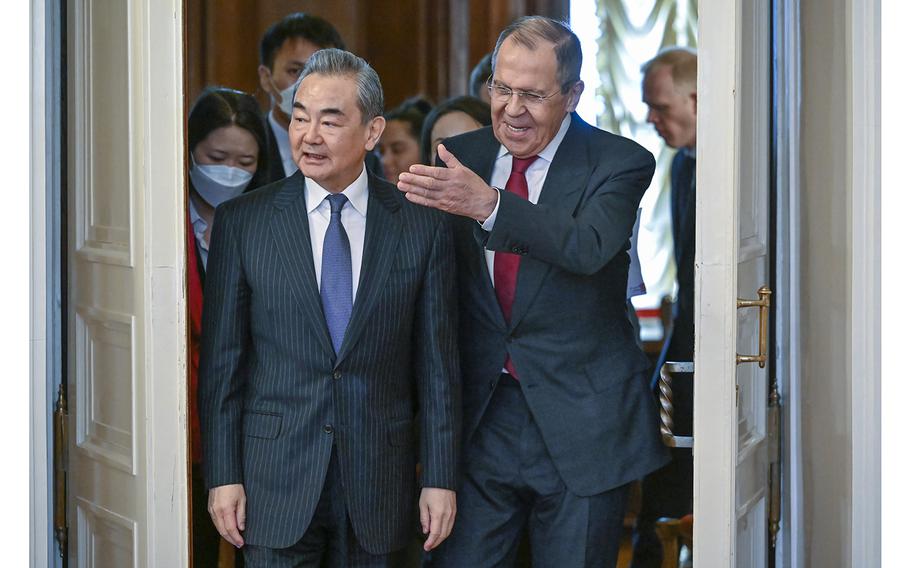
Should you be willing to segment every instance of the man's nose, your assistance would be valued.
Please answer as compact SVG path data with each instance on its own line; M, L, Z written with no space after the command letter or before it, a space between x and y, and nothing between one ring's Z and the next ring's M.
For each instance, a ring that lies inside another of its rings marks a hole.
M303 139L305 143L312 144L317 144L321 141L321 137L317 121L312 121L310 124L306 125L303 135Z
M524 102L518 93L513 92L505 106L505 110L508 115L517 117L525 112L527 108Z
M656 118L654 110L649 108L646 117L646 122L652 124L656 123Z

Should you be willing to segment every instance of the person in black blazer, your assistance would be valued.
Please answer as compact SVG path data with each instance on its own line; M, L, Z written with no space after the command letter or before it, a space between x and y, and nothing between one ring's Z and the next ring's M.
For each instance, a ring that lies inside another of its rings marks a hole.
M697 55L693 49L684 47L669 47L663 49L652 59L643 65L643 100L649 106L648 118L667 145L678 150L671 163L671 217L678 292L673 307L672 325L668 331L652 377L652 389L657 397L660 367L667 361L693 361L695 336L694 317L694 284L696 211L695 200L697 97L696 89ZM663 549L654 528L656 520L662 517L679 518L693 512L693 457L691 448L673 448L671 452L672 462L647 476L642 482L642 503L634 537L633 568L657 568L662 565ZM674 433L691 437L693 425L693 386L692 375L675 375L673 383Z
M291 119L294 87L309 57L317 50L327 48L346 49L342 37L332 24L323 18L302 12L294 12L270 25L260 40L258 73L261 89L270 96L270 107L264 118L267 137L268 174L267 182L281 180L298 170L290 145L288 130ZM382 168L378 157L373 150L367 152L365 159L368 171L382 177Z
M459 488L459 519L449 540L433 555L432 564L445 567L496 567L513 565L520 533L527 527L534 566L612 566L616 561L629 483L666 463L667 455L659 436L657 409L648 386L648 360L638 347L626 310L628 248L638 205L656 166L652 155L634 142L590 126L573 113L584 84L579 80L581 53L578 39L565 24L538 16L518 19L501 33L494 52L494 73L490 83L493 126L445 140L438 148L438 167L414 166L397 184L412 202L453 213L459 266L460 340L464 386L464 477Z
M384 126L381 84L374 70L363 60L345 51L332 49L316 52L309 60L296 90L291 135L300 172L217 208L205 293L199 387L204 476L209 492L209 511L221 535L244 550L247 566L394 565L393 554L407 545L417 527L417 510L429 550L447 537L454 519L457 456L460 424L460 379L456 343L454 250L450 228L443 215L409 203L393 186L366 173L363 155L375 145ZM415 472L418 459L422 465L419 496Z

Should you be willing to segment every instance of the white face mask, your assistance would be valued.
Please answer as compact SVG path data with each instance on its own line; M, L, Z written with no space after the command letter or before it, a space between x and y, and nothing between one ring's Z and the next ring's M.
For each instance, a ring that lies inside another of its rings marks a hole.
M201 197L212 207L217 207L222 203L240 195L246 189L254 175L245 169L224 165L199 165L193 161L189 174L194 187Z
M289 117L292 116L294 97L294 89L296 82L280 92L280 96L279 107L283 113ZM272 82L273 86L274 82Z

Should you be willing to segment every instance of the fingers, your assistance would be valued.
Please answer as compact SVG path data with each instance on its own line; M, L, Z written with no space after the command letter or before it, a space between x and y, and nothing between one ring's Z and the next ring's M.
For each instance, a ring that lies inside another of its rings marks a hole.
M429 551L437 547L451 534L455 519L456 509L454 492L431 488L423 490L420 502L421 520L424 531L428 536L424 544L424 550ZM429 527L424 522L425 514L429 516Z
M430 516L429 507L422 499L419 504L420 517L420 521L423 534L428 534L430 529Z
M242 547L244 542L240 532L245 526L245 494L241 485L228 485L214 488L210 490L209 495L208 511L219 534L234 546Z
M445 163L448 168L455 168L461 165L460 161L450 152L445 148L444 144L439 144L437 148L437 154L440 159Z
M245 508L246 504L245 497L242 497L238 503L237 512L236 516L238 529L241 531L245 530L245 524L246 512Z

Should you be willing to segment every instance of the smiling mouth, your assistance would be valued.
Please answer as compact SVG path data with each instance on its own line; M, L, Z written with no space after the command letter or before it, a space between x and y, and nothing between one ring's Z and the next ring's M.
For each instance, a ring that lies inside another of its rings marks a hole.
M531 127L519 127L512 125L508 123L504 123L508 131L513 133L520 134L528 131Z

